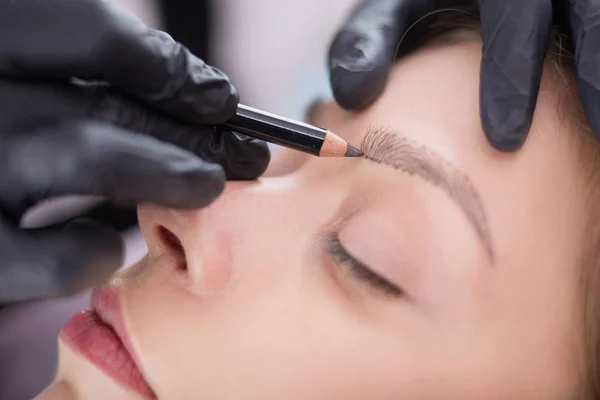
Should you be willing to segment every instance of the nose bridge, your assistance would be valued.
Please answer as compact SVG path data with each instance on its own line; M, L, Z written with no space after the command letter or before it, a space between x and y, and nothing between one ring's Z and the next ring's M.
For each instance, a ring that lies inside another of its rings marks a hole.
M241 271L245 264L264 265L268 258L275 257L275 248L280 253L283 246L289 245L301 229L302 221L298 199L307 197L301 194L306 189L283 178L269 178L254 182L229 182L223 193L214 203L203 209L180 213L179 218L185 219L184 239L188 248L192 249L190 253L190 262L197 266L194 279L203 294L212 294L222 291Z
M227 182L223 192L215 202L201 209L173 211L173 215L179 222L182 227L196 235L202 231L224 228L237 229L244 226L240 222L251 220L253 215L260 214L262 209L268 210L273 204L292 193L281 191L281 184L276 187L269 182L275 178L269 178L256 182Z
M236 231L254 228L265 222L265 216L269 215L274 217L283 210L282 204L290 204L289 200L301 190L298 186L293 186L281 178L270 178L255 182L227 182L224 192L218 200L200 212L200 218L211 227L222 225L229 230Z

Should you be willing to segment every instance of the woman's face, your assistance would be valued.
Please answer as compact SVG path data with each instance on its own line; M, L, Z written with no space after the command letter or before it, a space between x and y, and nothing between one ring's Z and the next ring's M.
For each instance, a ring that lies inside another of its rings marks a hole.
M294 156L294 165L284 163L288 150L275 157L269 176L255 182L229 183L223 196L206 209L181 212L145 205L139 210L141 224L150 252L142 262L119 273L110 285L120 296L126 328L143 374L159 399L486 399L566 399L576 384L576 351L578 343L577 295L585 221L583 184L572 135L557 114L558 104L553 93L542 89L529 139L521 151L511 154L498 153L489 146L481 130L478 108L479 41L470 42L423 50L396 65L384 95L364 113L347 113L331 102L310 113L311 122L334 131L356 145L364 141L366 154L373 159L324 159ZM132 398L90 365L63 343L58 380L89 400L114 389L110 398ZM165 229L176 236L184 250L168 241ZM185 265L178 261L184 251Z

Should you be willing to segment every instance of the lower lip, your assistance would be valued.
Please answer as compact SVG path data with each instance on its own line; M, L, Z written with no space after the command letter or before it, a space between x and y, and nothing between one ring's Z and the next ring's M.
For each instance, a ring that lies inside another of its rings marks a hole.
M83 311L74 316L61 331L60 338L83 357L96 366L103 372L120 384L141 395L146 399L156 399L155 395L143 377L140 371L119 337L110 326L103 322L95 312Z

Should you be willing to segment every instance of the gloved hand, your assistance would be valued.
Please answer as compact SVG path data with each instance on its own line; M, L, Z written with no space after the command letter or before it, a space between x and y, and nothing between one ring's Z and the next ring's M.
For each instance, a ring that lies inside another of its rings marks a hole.
M119 234L112 229L89 222L80 222L40 229L19 229L19 220L29 207L49 197L70 194L101 195L120 205L152 203L175 208L193 208L205 206L216 198L223 188L225 179L254 179L264 171L269 160L267 144L244 136L220 131L213 125L224 121L235 112L238 96L226 76L194 56L164 33L146 28L138 19L108 2L97 0L0 0L0 172L0 304L37 298L67 295L105 280L120 264L122 246Z
M553 20L569 26L574 43L575 59L582 104L597 138L600 137L600 23L600 0L478 0L482 29L483 51L480 94L482 126L490 143L499 150L510 151L518 149L524 142L529 130L540 84L544 57L547 49L549 30ZM384 88L389 70L393 66L396 49L400 38L417 21L432 12L465 4L465 0L365 0L356 8L334 40L330 50L331 83L335 97L339 104L349 109L361 109L370 104Z

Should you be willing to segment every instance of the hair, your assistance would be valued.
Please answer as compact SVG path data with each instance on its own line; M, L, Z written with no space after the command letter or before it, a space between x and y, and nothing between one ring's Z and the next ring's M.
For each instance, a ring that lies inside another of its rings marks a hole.
M559 100L558 112L565 115L565 125L573 131L573 140L580 157L582 167L587 174L586 198L590 215L581 259L580 288L581 295L578 310L574 310L583 328L581 337L576 347L581 366L580 382L571 400L600 400L600 225L600 145L595 139L580 102L576 81L576 76L572 45L572 38L565 20L558 20L567 14L554 9L553 19L544 66L544 75L549 78L557 92ZM444 45L463 42L468 39L460 32L481 33L478 0L456 0L454 6L434 11L417 21L401 39L397 48L396 58L400 57L425 46Z

